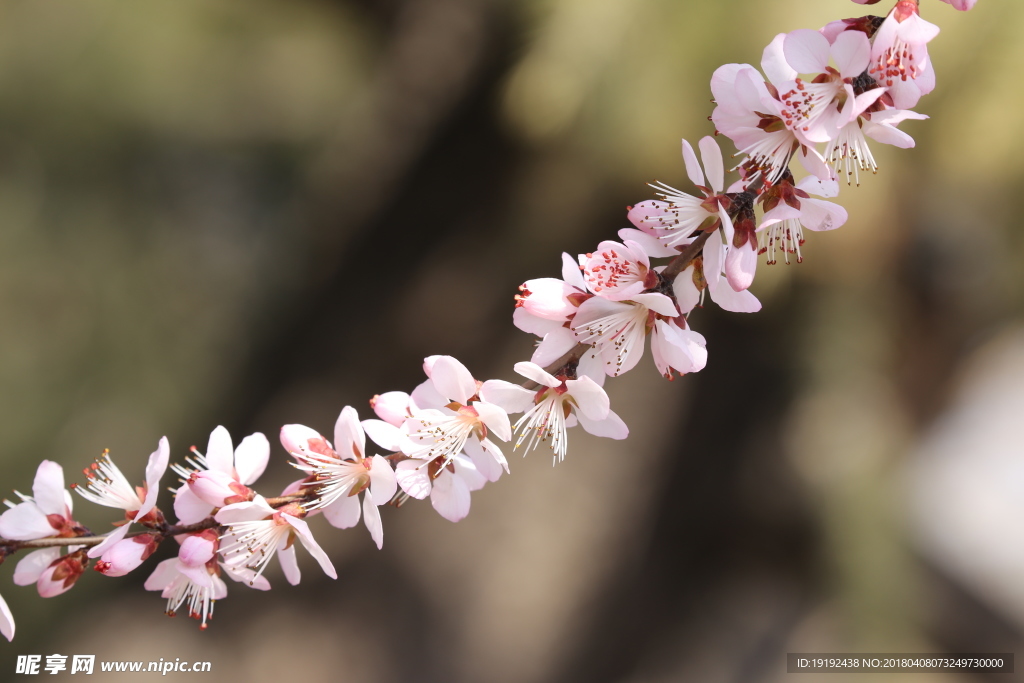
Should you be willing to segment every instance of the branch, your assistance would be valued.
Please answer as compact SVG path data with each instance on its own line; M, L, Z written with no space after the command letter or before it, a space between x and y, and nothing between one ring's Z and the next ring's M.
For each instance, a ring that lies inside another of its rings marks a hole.
M666 268L661 273L662 277L668 279L672 279L688 267L693 260L701 253L704 245L712 233L709 231L705 231L700 235L672 260Z

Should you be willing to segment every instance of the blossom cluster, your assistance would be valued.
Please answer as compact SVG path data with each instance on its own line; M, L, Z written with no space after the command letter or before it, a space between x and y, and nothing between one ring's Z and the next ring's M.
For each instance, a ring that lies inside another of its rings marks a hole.
M562 256L561 276L526 280L515 297L513 324L536 339L532 357L513 366L521 381L477 380L465 365L449 355L429 356L423 363L425 378L412 392L389 391L369 400L375 418L361 419L353 406L343 407L329 439L313 428L296 424L282 426L278 440L300 477L275 497L265 497L252 488L270 462L271 443L258 432L235 444L225 427L214 428L204 454L194 447L183 462L171 465L168 439L161 439L136 487L105 453L84 470L84 485L71 485L85 501L123 511L112 532L98 537L76 520L61 465L47 460L39 465L30 496L22 495L0 517L0 560L28 548L13 572L16 585L35 585L40 597L54 597L72 588L89 566L109 577L123 576L141 566L167 539L174 538L178 553L155 566L144 587L161 593L170 615L183 607L206 628L216 601L227 596L226 578L263 591L271 587L263 573L276 555L289 584L301 581L296 540L330 578L338 578L332 562L313 536L308 520L321 514L330 526L345 530L363 522L378 549L384 542L381 507L426 498L443 518L457 523L469 514L472 494L510 472L506 451L530 452L546 442L556 463L567 456L569 430L577 425L598 438L625 439L629 429L612 408L605 382L639 366L648 344L657 373L670 379L703 369L708 359L705 338L691 327L691 316L709 299L726 311L755 313L762 305L750 291L760 255L770 264L802 260L805 231L832 231L847 222L847 212L835 202L842 180L859 183L861 172L878 171L871 144L911 147L915 141L897 125L924 116L911 110L936 84L927 48L939 29L922 18L917 0L899 0L886 17L865 16L779 35L765 48L760 66L727 63L711 77L716 131L736 144L738 163L730 170L714 136L682 144L683 166L693 188L687 192L662 183L653 184L654 196L628 208L629 226L588 253ZM167 468L179 477L172 504L177 522L171 524L156 503ZM15 622L0 598L0 633L12 639ZM960 11L972 8L974 0L946 0Z

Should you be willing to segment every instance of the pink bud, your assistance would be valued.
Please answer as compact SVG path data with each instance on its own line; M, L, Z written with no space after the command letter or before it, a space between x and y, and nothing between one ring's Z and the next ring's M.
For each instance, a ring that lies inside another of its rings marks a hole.
M282 427L280 437L281 443L288 452L295 456L300 456L305 453L312 452L324 454L333 454L333 450L323 436L314 430L302 425L290 424Z
M400 427L406 418L410 417L410 396L403 392L393 391L372 397L370 403L372 408L380 419L396 427Z
M101 573L113 577L125 575L137 567L154 552L159 545L160 537L154 534L148 533L119 541L106 550L96 564L95 569Z
M195 495L206 503L215 507L222 507L227 504L247 501L252 499L252 492L246 487L235 480L231 475L215 470L207 470L193 473L188 481L188 486Z
M184 564L190 567L199 567L204 565L213 558L216 552L217 542L217 537L214 532L212 539L205 531L203 533L189 536L181 545L179 552L178 559Z
M42 573L37 582L37 589L41 597L45 598L54 597L63 593L70 589L82 574L85 568L85 552L77 551L60 558L51 563Z

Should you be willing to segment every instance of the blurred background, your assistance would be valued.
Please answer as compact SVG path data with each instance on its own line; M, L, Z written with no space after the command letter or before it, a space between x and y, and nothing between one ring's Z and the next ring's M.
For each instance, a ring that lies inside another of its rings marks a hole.
M627 225L624 207L652 196L647 180L687 187L678 140L711 134L709 76L723 62L754 62L775 34L873 10L840 0L165 0L9 0L0 7L0 418L4 491L28 491L41 458L61 462L69 482L105 447L133 482L163 434L178 462L220 423L236 438L262 430L274 445L274 458L258 489L270 495L296 477L276 439L281 424L299 422L328 433L344 404L368 416L371 395L416 386L426 354L455 354L480 378L515 378L510 366L530 355L531 340L511 326L512 297L522 280L559 274L559 253L582 253ZM1024 175L1019 68L1024 62L1024 3L983 1L967 15L935 0L922 0L923 15L943 28L930 48L940 87L917 107L933 119L901 126L919 142L913 151L873 146L882 170L839 196L852 219L834 234L809 234L802 265L761 267L753 289L765 305L759 315L726 314L711 305L691 318L711 351L706 370L669 384L649 363L609 385L613 406L633 429L625 442L594 439L574 429L568 459L554 470L545 452L511 460L512 475L474 495L470 517L454 526L423 503L384 509L385 549L377 551L363 526L342 533L316 519L312 527L340 572L332 582L300 551L303 584L289 588L274 563L269 594L233 583L206 633L192 619L164 617L165 601L141 585L168 548L126 579L86 574L72 592L48 601L10 583L14 561L0 569L1 590L16 616L17 638L1 647L0 668L12 673L17 654L95 654L98 660L210 660L213 680L281 681L284 677L360 682L628 683L782 681L787 652L1010 652L1020 649L1024 616L1024 252L1016 203ZM78 519L101 531L113 514L78 501ZM918 681L983 681L982 675L918 675Z

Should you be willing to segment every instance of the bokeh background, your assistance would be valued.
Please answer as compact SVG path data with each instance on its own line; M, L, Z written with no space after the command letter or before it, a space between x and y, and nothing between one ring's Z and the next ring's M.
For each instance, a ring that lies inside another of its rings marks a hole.
M581 253L626 225L624 206L650 197L649 179L686 186L678 140L711 134L709 76L722 62L757 62L774 34L865 12L846 0L8 0L0 6L0 437L4 490L29 490L35 466L45 457L63 464L69 483L105 446L132 480L162 434L179 462L220 423L236 438L262 430L276 447L260 490L273 493L295 476L275 438L280 425L297 421L328 433L342 405L369 416L368 397L419 383L423 356L448 352L481 377L515 378L510 366L530 354L531 340L511 326L512 296L523 279L559 274L559 252ZM782 681L787 652L1011 652L1020 649L1024 619L1024 253L1018 214L1024 167L1019 70L1024 64L1024 3L986 0L965 15L936 0L922 0L924 15L943 29L930 48L940 87L918 107L933 119L903 124L919 147L905 151L874 145L882 171L840 195L852 218L836 233L809 235L803 265L762 267L753 289L765 305L759 315L727 314L710 305L692 318L711 351L706 370L669 384L648 363L610 385L613 406L633 429L625 443L572 434L569 458L555 469L544 452L512 460L512 475L474 495L470 517L450 525L424 503L384 509L385 547L378 552L363 527L343 532L313 524L341 575L332 582L304 555L302 586L289 588L275 565L269 594L233 584L205 634L190 619L164 617L164 601L141 585L164 551L132 576L114 580L88 572L72 592L48 601L10 583L13 561L0 574L19 632L0 648L0 668L12 677L16 654L95 654L99 660L210 660L210 680L550 683ZM80 500L79 518L99 530L112 516ZM918 681L988 681L979 675L918 675Z

